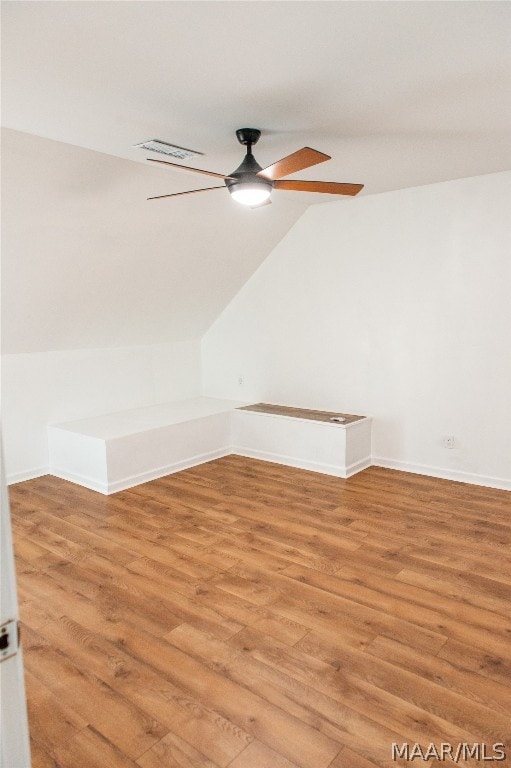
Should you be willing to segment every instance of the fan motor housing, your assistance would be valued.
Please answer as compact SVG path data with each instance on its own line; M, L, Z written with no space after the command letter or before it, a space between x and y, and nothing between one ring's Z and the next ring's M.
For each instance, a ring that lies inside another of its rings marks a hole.
M261 166L257 162L251 153L247 153L243 161L237 169L230 174L231 178L227 178L223 181L231 193L241 184L245 185L249 184L272 190L273 186L272 182L257 175L258 172L262 170Z

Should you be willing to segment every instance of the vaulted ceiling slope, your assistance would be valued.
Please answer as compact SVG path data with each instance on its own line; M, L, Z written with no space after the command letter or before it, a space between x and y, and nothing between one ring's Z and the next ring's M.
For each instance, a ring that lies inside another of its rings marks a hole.
M224 190L171 200L145 202L147 196L207 186L209 179L146 164L146 153L132 145L156 137L205 153L188 164L227 173L239 164L242 154L233 132L248 125L264 131L255 155L263 166L307 144L333 156L331 161L298 174L299 178L365 183L363 195L510 168L511 107L509 93L511 4L498 2L237 2L48 2L2 2L2 124L6 126L4 146L3 352L26 351L132 344L199 337L311 202L324 202L327 196L278 191L272 205L252 212L232 202ZM357 198L338 204L357 205Z
M257 210L247 209L232 202L226 189L203 194L209 196L208 206L201 205L200 194L148 202L146 196L170 189L165 171L97 152L11 130L2 129L2 185L3 189L2 254L2 353L9 353L120 346L200 338L216 317L306 208L286 201ZM187 179L178 174L181 189L186 189Z

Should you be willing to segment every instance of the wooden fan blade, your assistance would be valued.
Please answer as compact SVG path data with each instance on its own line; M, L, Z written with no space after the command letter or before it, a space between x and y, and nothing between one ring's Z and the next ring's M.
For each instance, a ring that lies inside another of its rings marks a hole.
M223 179L229 179L234 177L228 176L218 173L185 166L167 161L157 159L153 158L147 158L148 161L162 164L166 165L183 170L188 171Z
M186 192L175 193L157 196L147 198L147 200L166 198L177 196L190 194L198 192L207 191L215 189L225 189L225 186L221 185L223 186L212 187L200 189L185 191Z
M269 180L275 180L325 161L331 159L330 156L308 147L305 147L301 149L258 172L257 175Z
M353 196L359 193L363 188L364 184L338 183L333 182L311 181L287 180L278 180L273 183L274 189L279 189L293 191L314 192Z

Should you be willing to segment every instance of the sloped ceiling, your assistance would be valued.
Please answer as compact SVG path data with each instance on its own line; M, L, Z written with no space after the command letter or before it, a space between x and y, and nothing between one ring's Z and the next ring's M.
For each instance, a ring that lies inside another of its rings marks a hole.
M2 278L2 352L8 353L119 346L200 338L219 313L304 210L287 200L255 211L233 204L226 190L211 191L206 205L195 195L160 201L146 201L147 195L164 191L160 169L4 128L2 132L3 167Z
M366 194L503 170L510 166L511 107L509 93L511 4L498 2L171 2L2 2L3 46L2 124L11 130L4 131L3 352L123 345L199 337L310 203L324 202L327 197L275 192L273 205L253 212L235 204L224 190L165 201L145 202L146 196L209 186L207 178L147 165L145 153L131 145L156 137L204 152L189 164L227 173L238 165L243 153L233 134L237 127L258 127L264 132L254 154L263 166L307 144L332 155L333 160L297 175L302 178L363 182Z

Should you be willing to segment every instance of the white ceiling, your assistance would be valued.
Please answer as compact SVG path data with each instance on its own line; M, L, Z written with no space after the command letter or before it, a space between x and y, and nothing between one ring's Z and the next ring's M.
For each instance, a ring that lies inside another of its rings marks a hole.
M245 126L262 128L263 136L255 154L263 166L306 144L332 155L332 161L298 176L366 184L365 194L507 169L510 165L511 91L511 4L507 2L215 2L43 2L16 2L3 2L3 65L2 124L8 127L145 163L146 152L131 145L153 137L202 151L205 157L195 159L196 166L229 173L242 159L233 130ZM190 176L185 183L201 187L203 178ZM172 190L173 173L162 168ZM307 201L326 199L307 196Z
M215 185L217 180L146 164L147 153L131 145L154 137L205 153L187 164L229 174L244 155L233 134L237 127L258 127L264 132L254 154L263 167L305 145L332 155L332 160L296 175L301 178L365 183L362 195L508 169L511 165L510 2L338 2L334 1L133 2L23 2L2 2L2 124L10 129L4 142L5 210L4 295L11 297L4 312L4 352L130 344L199 337L310 203L330 201L330 196L275 191L272 205L257 211L243 210L222 190L172 200L145 202L147 196ZM22 132L65 144L49 142L15 132ZM357 197L340 204L357 205Z

